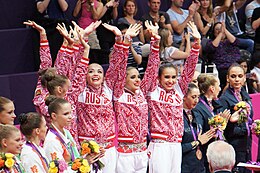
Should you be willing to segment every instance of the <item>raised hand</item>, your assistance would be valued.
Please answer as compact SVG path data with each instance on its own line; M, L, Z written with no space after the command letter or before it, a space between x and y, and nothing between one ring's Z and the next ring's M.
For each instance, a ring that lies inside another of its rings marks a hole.
M101 24L107 29L111 31L117 36L122 36L122 32L115 26L110 25L106 23Z
M56 28L59 32L64 38L65 39L67 40L69 44L73 44L74 40L71 38L71 34L69 34L68 30L67 30L65 25L63 22L62 25L59 23L58 23ZM70 33L72 33L71 31Z
M84 48L89 49L90 49L90 46L85 42L84 37L82 32L79 31L81 30L76 30L77 37L83 46Z
M136 24L131 25L133 24L130 25L125 34L126 35L128 35L132 37L136 37L139 33L141 28L142 28L142 25L138 23L134 23Z
M154 26L153 23L150 21L146 20L145 22L145 26L146 26L148 31L154 38L159 39L160 39L160 35L159 37L158 32L159 27L157 23L156 22Z
M35 29L41 34L46 34L45 29L41 26L34 22L35 21L28 20L27 22L23 22L23 24L26 24L24 25L30 26Z
M195 24L194 23L194 22L189 21L187 24L189 28L190 28L192 32L190 34L196 39L201 39L201 36Z
M101 21L95 21L97 22L93 22L83 30L84 36L87 36L93 32L101 23Z

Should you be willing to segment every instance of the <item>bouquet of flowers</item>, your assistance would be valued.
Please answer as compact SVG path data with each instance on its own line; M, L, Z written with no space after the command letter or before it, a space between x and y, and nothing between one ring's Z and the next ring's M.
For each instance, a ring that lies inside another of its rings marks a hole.
M217 115L216 115L208 120L208 124L209 124L211 128L216 128L217 130L217 138L219 138L221 140L225 139L224 138L223 132L225 129L227 125L227 123L226 119L219 115L219 114Z
M96 154L100 153L100 146L94 141L88 141L84 140L81 144L81 148L80 153L82 157L83 155L83 159L86 155L91 154ZM101 170L104 166L104 164L99 160L97 160L97 161L93 163L93 168L97 173L97 170Z
M0 153L0 171L3 172L7 172L7 173L11 172L13 167L15 163L14 155L10 153Z
M254 120L254 121L251 126L251 129L252 133L258 136L260 135L260 120Z
M66 169L67 171L68 165L64 160L59 160L57 157L57 153L55 152L53 153L51 153L52 160L49 164L49 168L48 172L51 173L63 173Z
M87 160L86 159L78 158L74 160L71 164L71 168L72 170L77 172L78 173L89 173L91 170L90 166Z
M238 102L234 107L234 110L237 111L240 109L241 109L239 113L238 123L240 124L244 122L247 122L250 117L249 117L251 110L250 105L244 101L242 101Z

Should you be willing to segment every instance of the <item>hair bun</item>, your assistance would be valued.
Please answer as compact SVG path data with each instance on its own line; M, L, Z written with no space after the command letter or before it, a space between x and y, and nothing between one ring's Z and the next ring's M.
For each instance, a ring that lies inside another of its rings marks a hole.
M28 121L27 120L28 115L24 113L21 113L18 118L20 124L24 124Z
M45 104L48 106L54 101L58 98L57 97L53 95L51 95L47 97L45 101Z

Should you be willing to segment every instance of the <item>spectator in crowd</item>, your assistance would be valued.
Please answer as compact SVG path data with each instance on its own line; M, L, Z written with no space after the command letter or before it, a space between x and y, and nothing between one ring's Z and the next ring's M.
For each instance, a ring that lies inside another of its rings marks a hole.
M79 18L78 21L79 26L84 29L92 23L98 20L103 16L101 16L103 9L103 4L100 2L96 0L78 0L76 4L75 8L73 12L73 16ZM88 36L88 44L89 44L91 49L100 49L99 41L97 38L96 31L94 31L89 35ZM111 3L109 3L108 6L112 6Z
M170 18L171 24L172 27L174 32L173 43L175 47L179 48L181 43L182 37L183 31L184 33L184 28L187 28L187 24L189 21L193 21L193 18L195 13L199 7L199 3L197 1L193 1L188 10L185 10L181 8L183 5L183 0L172 0L172 4L170 8L169 8L167 12Z
M103 4L103 8L102 12L100 16L100 21L101 19L102 23L106 23L111 25L115 25L115 20L117 19L118 15L118 9L119 1L111 0L107 2L107 0L103 0L101 1ZM112 46L114 45L115 41L115 35L110 31L104 28L103 25L100 25L97 29L97 35L101 49L109 51Z
M246 81L244 85L245 90L250 94L255 93L257 93L259 89L258 81L256 73L254 72L248 73L250 72L249 68L249 64L248 60L244 57L242 57L236 62L239 64L240 64L246 73Z
M190 35L189 33L185 33L183 37L181 45L179 49L173 46L173 37L171 32L167 29L161 29L159 32L160 37L161 35L160 50L160 56L163 61L171 63L177 67L178 72L178 76L182 73L183 69L184 61L190 54L191 47L190 40ZM185 51L180 50L180 49L184 49L185 46Z
M14 104L11 100L5 97L0 96L0 124L8 124L12 125L14 124L14 120L16 117L15 112L14 114L15 109Z
M210 34L212 34L213 28L214 23L216 15L213 11L213 7L212 0L200 0L200 4L201 4L197 12L195 13L194 20L198 28L198 29L202 35L203 36L207 38L209 38Z
M249 39L246 35L240 28L240 27L237 15L237 10L241 8L244 4L247 1L245 0L238 0L238 1L231 3L231 4L227 11L226 11L222 13L217 16L217 20L218 22L222 22L225 21L226 29L239 40L239 41L238 45L240 49L244 49L251 53L252 55L253 51L254 43L252 39ZM220 5L224 3L224 0L220 0L216 1L217 5Z
M255 79L254 83L255 81L258 87L260 84L259 85L260 75L260 51L257 51L253 54L252 59L252 64L254 64L254 66L250 73L255 75ZM257 86L256 88L258 88Z
M154 23L158 23L159 27L159 29L162 29L167 28L172 34L173 32L171 25L169 16L166 12L160 11L161 0L148 0L149 12L143 15L141 19L141 20L143 23L144 35L147 43L148 41L149 43L151 37L146 27L145 26L145 22L146 20L151 21Z
M124 13L124 17L118 19L118 24L127 24L129 25L137 23L141 22L135 19L134 18L136 14L138 9L137 4L135 0L127 0L124 2L123 9ZM133 38L133 42L138 42L145 43L144 34L142 27L138 36Z
M127 67L136 67L134 68L138 69L140 75L143 76L144 74L144 67L141 65L142 61L142 52L141 48L138 44L134 44L130 43L128 57L127 63ZM125 24L121 24L117 25L117 27L122 33L124 35L129 27L129 25ZM110 50L112 50L109 56L111 59L113 48Z
M255 31L255 37L254 42L255 40L254 48L254 52L260 51L260 7L258 8L256 8L253 13L251 20L252 24L252 27Z
M201 147L205 144L212 138L215 133L214 129L209 130L205 133L202 134L202 122L200 117L196 117L193 113L192 109L195 107L199 100L200 91L196 85L192 83L190 83L188 87L188 90L186 95L185 95L183 99L183 103L184 111L183 109L184 129L184 133L182 139L182 167L181 172L184 173L193 173L191 172L201 173L205 172L204 162L204 158L206 156L202 154Z
M36 0L37 9L38 13L37 13L35 21L37 23L45 28L50 46L50 50L53 63L54 62L56 58L56 56L63 42L63 38L56 29L57 24L60 23L65 23L67 27L68 26L68 22L65 13L67 10L69 5L68 4L67 0ZM38 39L37 42L39 42Z
M233 122L229 121L226 128L224 132L227 142L233 146L236 152L236 166L240 162L246 163L247 161L251 160L251 146L252 142L251 133L249 126L253 117L253 113L252 104L250 97L243 86L246 79L245 72L243 68L239 64L235 63L230 66L227 73L227 82L229 82L229 86L222 94L219 100L224 109L229 109L232 114L235 112L234 107L236 104L242 101L246 102L251 111L245 113L248 117L248 121L237 122L239 121ZM234 170L240 173L249 173L245 168L235 166ZM239 111L245 111L244 109Z
M231 171L235 163L235 151L233 147L229 144L223 141L213 141L208 147L207 153L207 157L209 162L209 170L210 168L211 172L218 173L231 173Z
M213 39L208 42L205 48L206 52L210 54L211 54L210 60L211 59L213 63L215 63L218 70L221 87L222 89L225 87L226 83L226 77L227 71L230 65L240 59L240 52L238 47L238 43L239 41L225 28L225 24L222 22L223 23L217 22L219 23L215 23L213 28L214 32Z
M259 8L260 6L260 0L254 0L252 1L247 5L245 9L246 21L245 27L246 31L245 31L247 34L248 35L252 38L254 38L255 34L255 29L253 29L251 23L253 22L251 21L254 9Z

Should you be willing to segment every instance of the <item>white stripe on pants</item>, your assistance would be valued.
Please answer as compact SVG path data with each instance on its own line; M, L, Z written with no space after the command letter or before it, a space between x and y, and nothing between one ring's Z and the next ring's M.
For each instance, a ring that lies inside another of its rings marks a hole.
M167 142L163 143L158 143L150 142L149 146L148 146L149 166L149 173L181 173L181 169L182 153L181 143L171 143Z
M147 151L142 151L144 152L130 153L122 153L118 152L118 155L116 173L146 173L148 164L148 160Z

